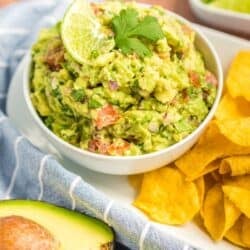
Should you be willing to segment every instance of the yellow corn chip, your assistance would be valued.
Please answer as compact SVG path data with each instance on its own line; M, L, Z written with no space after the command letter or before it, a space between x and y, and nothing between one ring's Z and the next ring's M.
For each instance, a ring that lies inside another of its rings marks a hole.
M203 218L201 214L197 214L193 219L193 221L202 231L206 231L205 226L204 228Z
M241 96L245 98L246 100L250 101L250 69L249 71L250 65L250 51L241 51L235 58L232 63L227 76L226 83L227 88L231 96L235 98Z
M250 247L250 219L245 216L244 217L242 225L242 233L241 238L243 242L245 245Z
M219 105L215 115L218 120L224 120L231 119L229 120L245 117L250 116L250 102L247 102L244 98L240 97L236 98L232 98L228 93L225 93Z
M144 174L143 176L143 174L139 174L135 175L132 175L128 176L128 179L130 184L134 189L138 191L141 187L143 179Z
M223 178L223 185L226 185L239 187L249 190L250 190L250 175L245 175L243 176L229 177Z
M204 209L203 203L204 205L204 200L208 191L213 187L216 183L215 179L213 178L211 174L209 174L204 176L203 175L204 183L204 196L202 205L200 209L200 214L203 219L204 217L204 212L203 207Z
M238 145L248 147L250 146L250 117L244 117L246 118L241 118L230 120L228 120L218 121L217 124L222 134L229 140Z
M197 188L200 204L201 206L203 203L205 192L205 182L203 176L199 178L195 181L195 183Z
M246 156L239 156L229 157L222 160L219 169L219 173L222 174L226 174L230 173L231 176L236 176L241 175L250 174L250 155Z
M134 202L134 205L145 212L152 219L161 223L172 224L178 225L183 224L191 220L194 216L200 209L200 197L195 183L191 182L185 180L185 177L178 169L170 167L165 167L158 170L147 173L144 174L141 190L139 195Z
M201 138L197 144L188 152L180 158L175 162L176 166L189 178L190 177L191 179L198 174L204 171L204 170L210 163L219 158L227 156L246 154L250 154L250 147L245 147L237 145L228 140L226 137L221 134L216 124L213 121L209 126L205 133L201 137Z
M204 176L205 186L205 193L207 193L207 191L211 189L216 183L216 181L212 175L211 174L207 174L209 175Z
M250 190L240 187L227 185L224 185L222 188L224 193L229 199L230 201L234 203L237 208L249 218L250 218Z
M203 176L199 178L194 181L196 185L198 193L200 204L200 214L202 217L203 213L202 207L203 203L205 194L205 181Z
M222 182L222 177L219 173L218 171L213 171L212 173L211 171L211 176L215 181L215 182L219 183L217 182Z
M217 161L215 161L211 163L201 170L203 171L191 173L189 174L191 175L187 176L187 180L192 181L197 179L201 177L206 175L206 174L210 173L219 168L219 162Z
M240 212L234 204L226 197L224 195L220 185L216 184L212 189L210 189L206 195L204 202L203 211L204 224L207 230L211 236L214 240L218 240L222 239L225 234L233 225L240 215Z
M250 247L250 245L247 245L243 243L242 238L242 226L244 218L244 216L240 216L240 217L236 222L227 232L225 236L226 239L237 245L244 247Z

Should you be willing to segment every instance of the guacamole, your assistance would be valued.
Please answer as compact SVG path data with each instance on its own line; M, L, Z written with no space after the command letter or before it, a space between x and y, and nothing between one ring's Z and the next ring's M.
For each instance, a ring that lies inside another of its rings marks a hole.
M207 115L214 101L216 94L217 81L214 75L206 69L202 56L194 46L195 33L187 26L168 14L160 7L143 8L134 3L106 2L91 5L101 26L102 31L105 36L103 47L93 51L87 64L81 64L74 60L65 48L60 35L60 23L53 27L42 31L37 42L33 45L32 52L33 66L30 85L31 99L35 108L47 127L65 141L82 149L97 153L109 155L139 155L161 150L181 140L194 131ZM136 10L140 19L149 15L156 18L164 34L161 39L150 43L143 38L144 43L150 48L150 55L142 56L135 53L125 53L116 47L114 34L111 23L114 17L118 15L123 8Z
M203 2L215 7L224 9L238 12L245 13L250 13L250 0L240 0L242 1L236 0L202 0Z

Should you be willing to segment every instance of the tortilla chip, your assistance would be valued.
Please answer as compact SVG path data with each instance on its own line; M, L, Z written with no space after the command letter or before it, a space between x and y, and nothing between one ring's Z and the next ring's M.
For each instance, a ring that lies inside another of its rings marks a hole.
M250 245L246 245L242 240L242 226L244 218L244 216L240 216L240 217L233 226L228 231L225 236L226 239L237 245L244 247L250 247Z
M207 193L207 191L211 189L216 183L215 179L214 178L211 174L207 174L209 175L204 176L205 186L205 193Z
M232 98L228 93L225 93L220 103L216 112L215 117L219 120L235 119L239 118L246 117L250 116L250 102L247 102L244 98L240 97L236 98Z
M216 182L212 176L210 175L212 174L208 174L208 175L203 176L204 182L204 194L203 201L202 205L200 209L200 214L203 219L204 217L204 211L203 207L204 209L203 203L204 205L204 200L208 191L216 184Z
M222 134L231 141L236 144L241 146L250 147L250 117L244 117L246 118L241 118L230 120L228 120L218 121L217 124Z
M197 174L202 173L206 167L215 160L222 157L235 155L250 154L250 147L243 147L235 144L230 141L224 136L220 132L216 124L213 121L208 128L202 136L198 143L189 151L175 162L176 166L189 178L193 178L193 176L197 176Z
M198 193L200 204L200 215L203 216L203 212L202 207L204 201L205 193L205 181L203 176L201 177L194 181L194 182L196 185Z
M221 164L217 161L214 161L208 165L203 169L201 170L203 171L191 173L190 174L187 178L187 180L192 181L193 181L214 171L218 169L220 165Z
M203 217L202 218L201 214L198 214L193 218L193 222L203 231L206 231L205 226L204 228Z
M244 215L242 226L242 233L241 238L243 242L245 245L250 247L250 219L245 216Z
M244 176L228 177L224 178L223 181L223 185L226 185L239 187L249 190L250 190L250 175L244 175Z
M250 65L250 51L241 51L235 58L232 63L230 67L226 81L226 85L228 90L230 94L233 98L241 96L245 98L246 100L250 101L250 90L249 92L250 86L250 69L249 71Z
M222 174L221 176L217 170L212 172L211 171L211 176L215 181L215 182L219 183L217 182L222 182Z
M132 175L128 176L128 179L131 186L137 191L140 189L142 184L143 178L144 175L142 174L138 174L136 175Z
M229 157L222 160L219 169L219 173L222 174L229 174L232 176L236 176L241 175L250 174L250 155L246 155L248 156L239 156Z
M203 203L205 192L205 182L203 176L199 178L194 182L196 184L197 192L198 190L198 195L200 203L201 206Z
M204 203L203 210L204 224L207 230L211 236L214 240L218 240L222 239L225 234L233 225L240 215L240 212L234 204L226 197L224 195L220 185L217 184L209 190L205 198Z
M227 185L224 185L222 188L224 193L229 199L230 201L234 203L237 208L249 218L250 218L250 190L240 187Z
M139 195L134 202L134 205L145 212L146 214L154 220L163 223L177 225L183 224L191 220L194 216L200 209L200 197L195 183L191 182L185 180L185 177L178 169L170 167L165 167L158 170L144 174L141 191Z

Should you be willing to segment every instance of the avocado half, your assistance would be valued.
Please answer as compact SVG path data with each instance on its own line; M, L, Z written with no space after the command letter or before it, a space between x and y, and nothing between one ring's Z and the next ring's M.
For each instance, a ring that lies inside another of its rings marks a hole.
M17 227L17 221L23 221L19 218L27 219L26 223L32 222L37 224L53 236L60 246L57 250L110 250L114 249L115 236L113 230L108 225L101 221L83 214L50 204L44 202L27 200L8 200L0 202L0 221L15 221L16 223L9 224L7 230L10 232L11 227ZM0 223L0 231L4 229L3 223ZM19 239L16 235L15 238Z

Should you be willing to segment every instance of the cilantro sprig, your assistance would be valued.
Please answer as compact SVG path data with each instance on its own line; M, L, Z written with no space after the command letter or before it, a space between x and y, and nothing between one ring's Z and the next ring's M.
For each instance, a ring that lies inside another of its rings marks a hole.
M151 16L146 16L141 20L139 20L138 13L135 9L129 8L123 10L116 16L112 20L112 24L113 30L115 34L115 41L116 47L120 49L125 54L135 53L142 57L152 55L152 51L150 49L147 44L149 42L153 43L160 39L164 37L164 35L158 21L155 17Z

